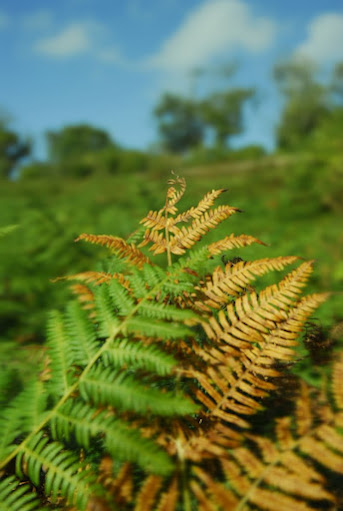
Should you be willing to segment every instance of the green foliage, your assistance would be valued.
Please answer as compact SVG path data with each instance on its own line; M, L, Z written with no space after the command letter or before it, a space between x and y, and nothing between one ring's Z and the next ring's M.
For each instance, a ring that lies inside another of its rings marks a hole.
M243 107L247 100L251 99L256 92L252 89L235 89L222 92L215 92L201 102L201 113L205 126L207 126L214 132L215 144L219 147L226 147L229 137L242 133L243 129Z
M316 399L316 390L301 381L294 413L290 413L280 396L276 412L276 439L271 432L270 422L260 418L268 395L292 391L285 381L290 378L289 367L298 357L299 336L310 315L327 298L327 294L301 295L312 270L312 264L305 261L275 284L254 286L256 280L273 271L280 271L299 260L293 256L244 261L226 257L230 250L260 242L256 238L232 235L190 251L208 231L239 210L228 206L214 207L214 200L226 190L208 192L197 205L179 214L176 206L185 191L185 180L176 178L171 180L164 206L158 211L150 210L141 222L146 228L132 236L129 243L119 237L99 235L81 235L82 240L108 247L113 254L101 272L80 272L67 280L77 282L76 295L64 312L56 311L49 314L47 344L38 372L0 413L0 494L3 500L0 509L23 509L29 511L48 509L107 510L191 510L213 504L219 510L264 509L266 500L272 502L275 509L316 509L318 502L335 502L337 492L325 483L326 471L342 473L342 389L343 359L338 352L328 395L323 391ZM150 251L167 254L167 266L154 263L140 248L150 243ZM171 257L187 250L187 254L172 264ZM316 342L305 332L307 346ZM6 395L10 381L2 381ZM106 469L108 458L112 459L110 471ZM324 466L323 475L317 462Z
M299 149L302 145L310 143L313 147L312 135L330 121L331 117L335 118L337 109L342 101L341 89L342 85L341 68L339 63L333 71L331 79L327 78L325 83L317 78L318 70L311 61L293 59L276 65L274 69L274 77L286 101L276 132L277 144L281 149L292 150Z
M202 143L204 135L204 127L199 111L198 104L193 100L169 93L164 94L155 108L154 114L158 122L158 128L164 149L171 152L180 153L184 153L191 148Z
M4 120L0 119L0 178L9 178L12 172L20 161L25 157L29 155L31 151L31 143L27 140L22 140L18 134L9 128Z
M76 161L86 153L95 153L113 145L111 138L104 130L84 124L68 126L57 132L51 131L47 132L48 152L52 162L62 165L71 161Z

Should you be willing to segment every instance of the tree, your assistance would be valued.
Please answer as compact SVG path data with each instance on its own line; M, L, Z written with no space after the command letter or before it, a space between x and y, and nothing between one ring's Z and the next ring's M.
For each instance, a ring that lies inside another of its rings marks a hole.
M285 99L285 103L281 118L276 130L277 145L281 148L286 149L293 149L297 147L309 137L319 125L330 113L330 105L328 93L328 87L320 83L316 78L317 69L312 62L307 60L294 59L277 64L274 69L274 78L279 88Z
M31 149L31 144L29 140L24 140L15 132L8 128L7 120L0 119L0 177L9 178L13 170L24 157L29 156Z
M338 63L335 65L332 75L332 81L331 85L332 91L334 97L334 101L336 101L341 107L343 104L343 61Z
M202 143L204 135L204 127L199 110L198 103L188 98L169 93L165 93L160 100L154 111L158 124L158 128L162 141L163 147L169 151L177 153L182 153L186 152L193 147Z
M248 99L252 98L255 92L253 89L238 89L240 88L214 93L201 102L201 110L204 124L209 127L214 131L216 144L219 147L225 147L230 136L240 134L243 130L243 105Z
M65 126L61 131L57 132L50 131L46 134L48 146L48 152L50 159L53 163L59 164L69 162L75 162L86 153L93 153L98 152L108 147L113 147L114 143L106 131L86 124Z

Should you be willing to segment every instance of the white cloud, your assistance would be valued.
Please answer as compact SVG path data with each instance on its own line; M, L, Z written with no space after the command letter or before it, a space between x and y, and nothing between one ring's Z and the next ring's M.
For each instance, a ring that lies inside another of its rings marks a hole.
M49 29L52 25L53 16L51 11L47 10L40 10L24 17L23 22L24 27L29 30L42 30Z
M121 56L119 50L116 48L106 48L99 50L97 53L97 58L105 62L112 63L116 62L117 63L121 61Z
M7 27L9 23L9 18L4 12L0 11L0 30Z
M265 50L272 44L276 33L276 23L271 19L264 17L254 17L250 8L243 0L207 0L191 12L174 34L164 42L159 52L145 60L149 66L168 71L186 71L206 63L212 58L232 50L239 48L255 53Z
M71 24L54 36L41 39L34 46L34 50L38 53L57 58L73 57L74 56L92 51L95 43L95 40L99 32L102 32L102 28L99 24L92 22L79 22Z
M327 13L319 16L312 20L308 28L308 36L305 42L298 47L296 51L296 55L306 57L321 62L338 60L343 59L343 14L335 13Z

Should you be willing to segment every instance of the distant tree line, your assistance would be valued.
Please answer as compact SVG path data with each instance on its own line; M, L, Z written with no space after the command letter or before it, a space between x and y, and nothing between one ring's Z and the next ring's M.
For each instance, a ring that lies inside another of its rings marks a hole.
M256 97L256 90L252 88L239 88L226 85L199 96L194 93L183 95L167 92L160 98L153 112L157 124L158 140L154 151L139 151L120 147L105 130L85 124L67 126L57 131L47 131L46 136L48 161L23 164L32 154L32 142L23 138L9 127L8 119L0 116L0 178L10 178L17 167L21 166L21 177L64 176L84 177L96 173L125 173L155 167L170 167L170 159L173 154L183 158L198 152L205 161L209 150L219 159L230 154L232 137L244 132L244 107ZM275 128L276 148L291 151L306 147L310 144L332 143L343 130L343 62L336 65L330 77L323 81L318 70L311 62L293 59L276 64L273 71L274 80L283 98L283 106L278 124ZM230 78L234 69L229 66L221 70ZM262 147L248 153L253 156L263 152ZM202 70L194 70L193 78L197 79L202 74Z

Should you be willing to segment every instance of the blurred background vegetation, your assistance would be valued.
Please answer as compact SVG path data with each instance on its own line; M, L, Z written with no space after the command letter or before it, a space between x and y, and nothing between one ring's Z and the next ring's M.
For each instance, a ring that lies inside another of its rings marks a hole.
M223 201L244 210L243 214L235 215L214 234L217 238L232 232L250 234L263 240L269 247L252 247L230 255L249 259L281 255L293 255L316 260L315 272L308 291L333 291L332 298L319 310L315 321L336 345L343 336L343 261L342 257L343 223L343 63L337 65L325 84L317 79L316 69L309 63L285 61L274 67L275 84L285 101L275 132L276 150L270 154L261 146L249 146L238 149L231 148L231 137L244 131L244 109L246 104L258 100L259 91L249 88L235 88L228 85L201 97L165 93L158 101L153 112L156 122L157 142L147 151L123 148L101 128L85 124L66 126L62 130L46 132L47 157L45 161L36 161L30 158L33 142L12 130L10 120L3 116L0 125L0 314L0 361L3 378L12 378L16 367L24 368L16 378L26 378L39 354L44 339L46 312L52 308L62 308L70 293L66 284L52 281L56 277L94 268L100 256L106 257L107 252L72 241L81 233L110 234L126 237L135 230L140 219L150 209L159 209L163 203L167 180L172 169L187 179L188 186L184 204L185 208L197 202L206 191L215 188L228 188ZM225 70L230 78L234 68ZM194 76L201 75L201 70L194 70ZM14 344L22 349L13 351Z

